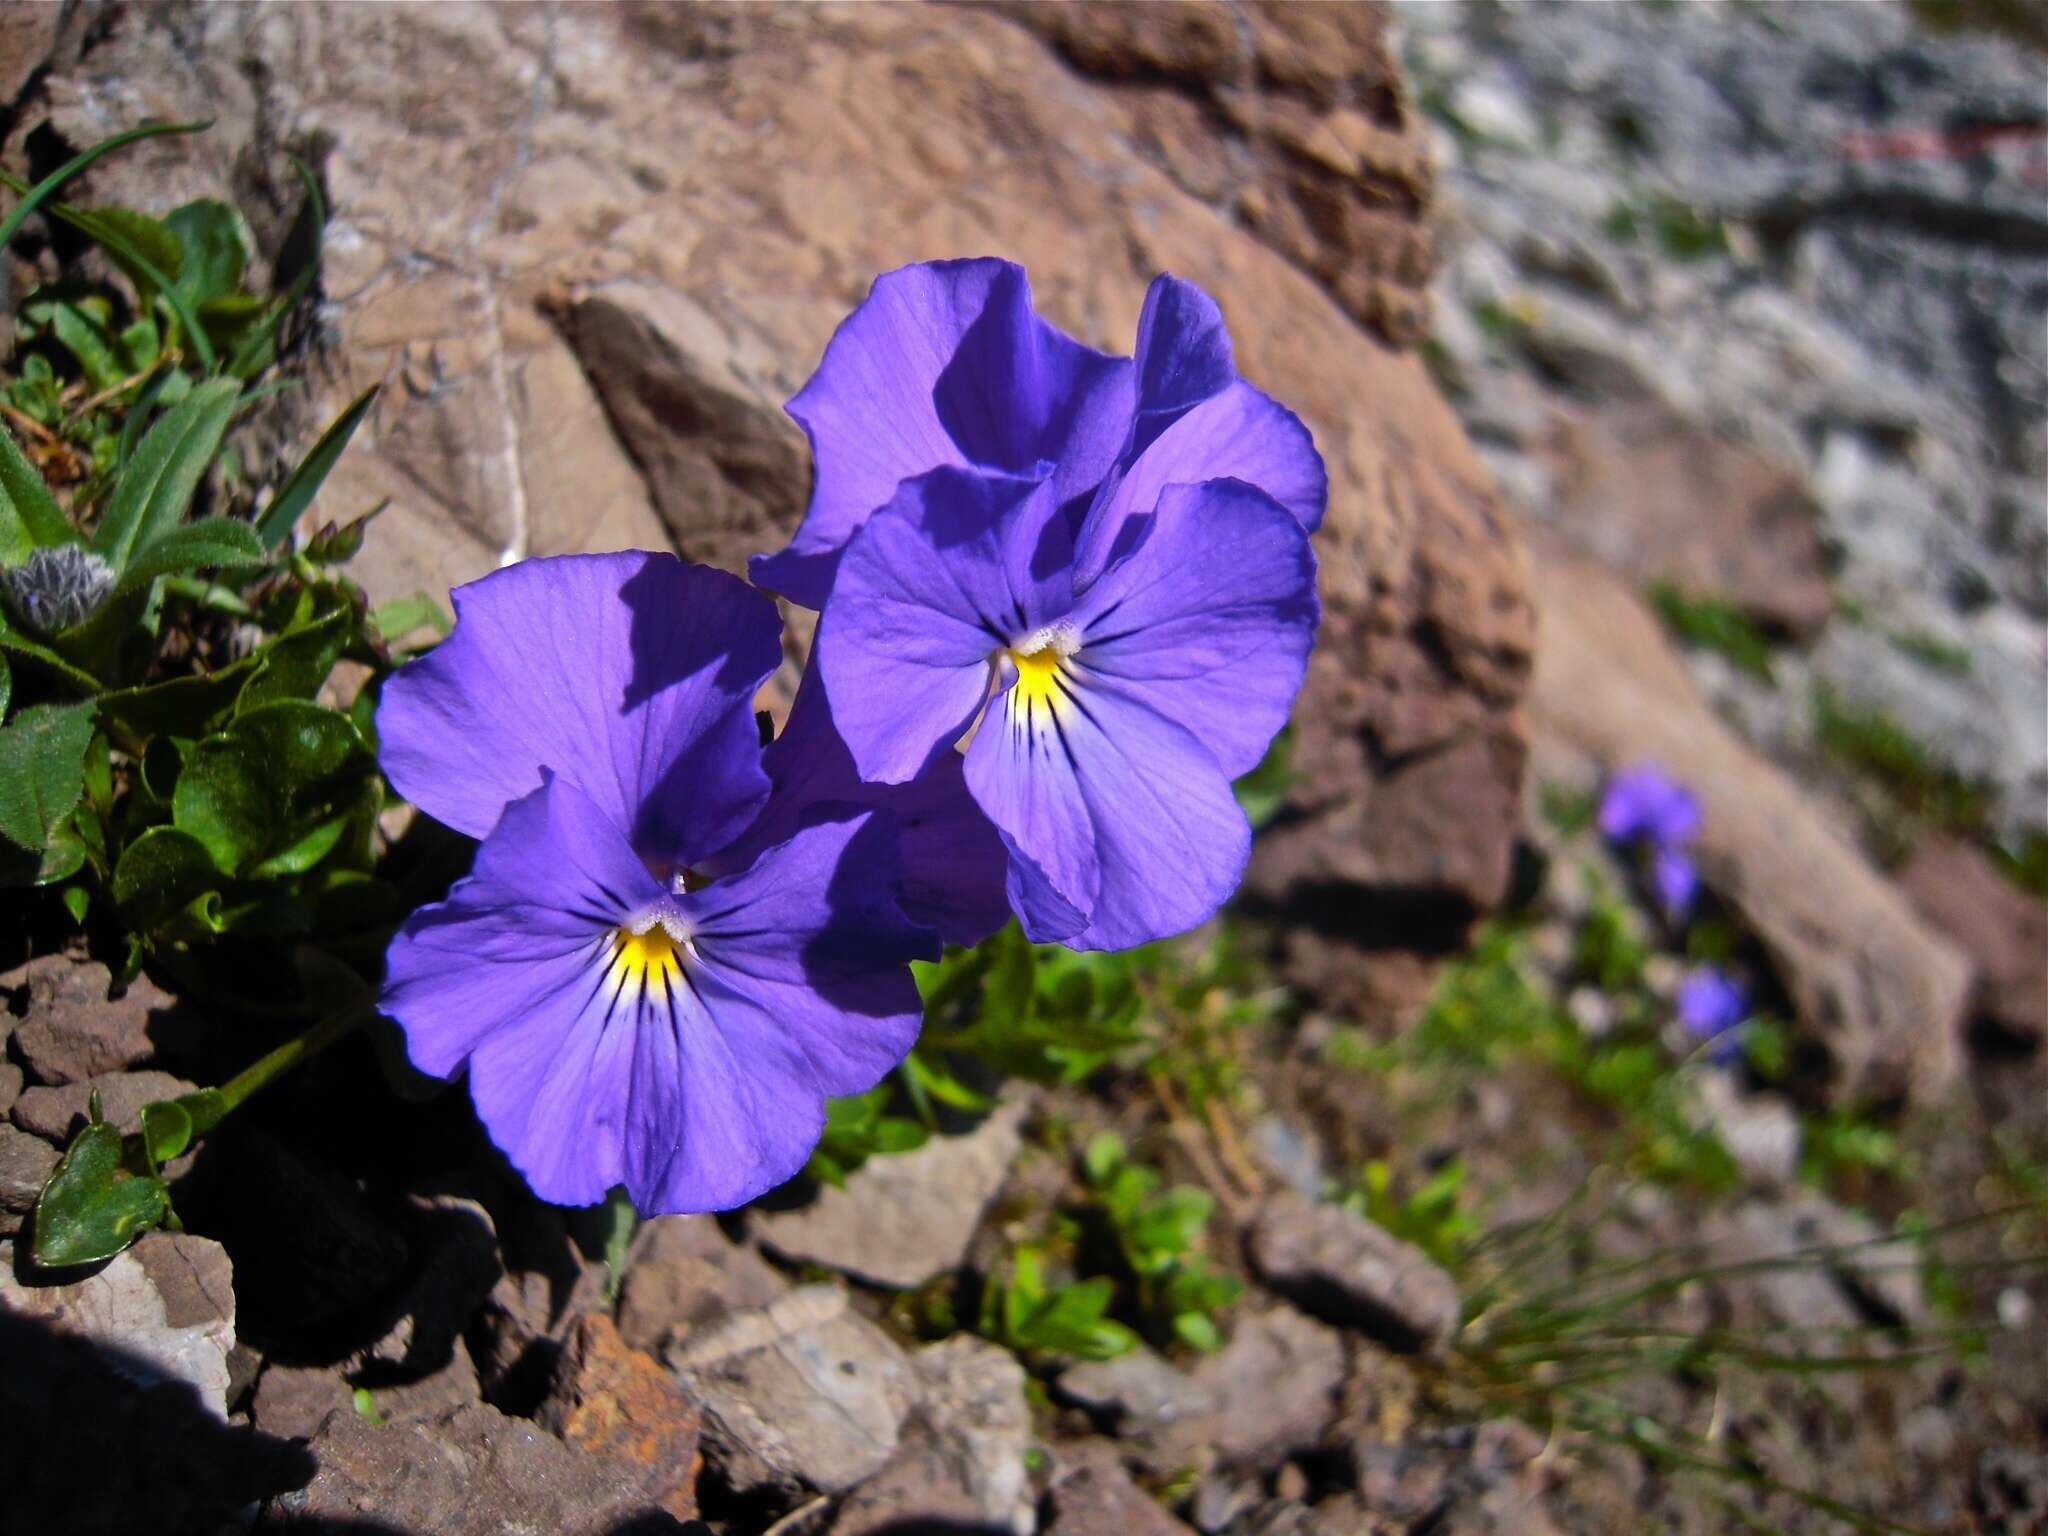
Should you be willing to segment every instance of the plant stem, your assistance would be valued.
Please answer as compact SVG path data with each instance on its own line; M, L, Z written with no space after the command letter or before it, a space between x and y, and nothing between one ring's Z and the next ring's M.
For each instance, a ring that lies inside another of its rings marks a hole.
M323 1020L305 1032L268 1053L221 1086L219 1091L224 1102L223 1115L231 1112L247 1099L276 1079L324 1049L375 1014L374 1006L367 1002L358 1002Z

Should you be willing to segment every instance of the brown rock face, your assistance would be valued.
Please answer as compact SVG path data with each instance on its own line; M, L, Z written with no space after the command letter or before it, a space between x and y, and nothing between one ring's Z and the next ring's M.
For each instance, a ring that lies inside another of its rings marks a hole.
M1555 423L1544 453L1556 476L1557 529L1574 547L1630 577L1670 582L1686 593L1724 597L1760 622L1797 638L1815 635L1829 619L1833 604L1816 506L1798 478L1751 449L1720 440L1660 403L1647 400Z
M1978 972L1977 1011L2005 1033L2034 1048L2048 1046L2048 909L2003 878L1980 851L1956 839L1936 836L1923 841L1899 877L1906 894L1926 921L1967 955Z
M539 1421L570 1445L618 1470L636 1476L639 1493L681 1521L694 1517L700 1417L667 1373L652 1357L626 1346L608 1317L596 1313L582 1318L569 1338L551 1394L538 1413Z
M179 22L138 9L87 55L64 87L60 128L82 144L141 115L220 117L204 144L153 140L148 156L108 166L100 185L152 208L179 177L318 125L334 219L323 275L335 328L315 406L328 415L370 382L389 386L323 494L330 510L393 500L360 564L375 596L444 587L524 554L667 544L724 565L780 543L802 507L802 442L777 407L814 368L831 331L879 272L919 259L994 253L1025 263L1047 316L1092 345L1127 352L1148 279L1169 269L1218 295L1243 374L1304 416L1332 471L1330 511L1320 543L1325 624L1296 725L1293 804L1258 852L1249 890L1264 905L1312 911L1326 973L1356 1000L1388 991L1361 956L1449 944L1505 887L1525 746L1516 710L1534 638L1520 549L1486 476L1419 363L1384 341L1416 334L1428 268L1428 168L1373 6L933 7L292 7L207 9ZM420 88L418 60L439 60L434 89Z
M1762 941L1802 1024L1830 1053L1833 1091L1846 1100L1938 1095L1956 1077L1960 1028L1970 982L1969 967L1958 952L1919 921L1903 897L1785 775L1751 750L1705 705L1654 617L1625 586L1590 562L1547 556L1536 563L1544 634L1530 700L1540 760L1568 773L1587 759L1609 769L1649 759L1680 775L1699 797L1704 814L1698 854L1709 883Z

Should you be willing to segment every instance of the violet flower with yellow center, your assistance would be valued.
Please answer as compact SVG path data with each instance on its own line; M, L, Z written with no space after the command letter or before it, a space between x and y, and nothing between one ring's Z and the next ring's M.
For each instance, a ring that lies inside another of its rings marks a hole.
M458 590L452 638L388 682L378 716L384 767L397 789L430 815L481 840L472 874L407 922L390 947L382 1006L403 1028L414 1064L437 1077L465 1071L487 1130L543 1199L589 1205L622 1184L642 1213L716 1210L741 1204L796 1173L823 1131L825 1098L869 1089L910 1050L921 1018L908 961L937 956L936 938L900 912L897 833L884 811L771 795L751 702L781 655L775 605L731 576L654 554L528 560Z

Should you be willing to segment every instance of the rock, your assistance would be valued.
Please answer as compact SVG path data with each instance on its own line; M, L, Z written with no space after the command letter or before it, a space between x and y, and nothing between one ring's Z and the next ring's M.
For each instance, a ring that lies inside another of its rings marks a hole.
M896 1449L904 1419L920 1393L910 1362L888 1337L849 1308L845 1291L832 1286L805 1286L758 1310L733 1314L690 1333L667 1349L667 1359L680 1386L701 1411L706 1452L731 1487L741 1492L764 1487L842 1493L883 1469Z
M138 1530L210 1531L240 1526L250 1505L274 1493L304 1485L313 1468L300 1449L224 1421L199 1384L218 1379L203 1358L214 1349L205 1320L219 1308L193 1298L172 1278L156 1289L132 1250L83 1283L37 1286L24 1294L12 1282L19 1266L11 1244L0 1240L0 1421L0 1473L8 1530L64 1532L69 1536L130 1536ZM102 1307L118 1298L142 1305ZM201 1245L202 1239L177 1238L180 1245Z
M634 1348L654 1350L664 1343L671 1332L714 1321L728 1313L765 1307L789 1290L789 1284L751 1248L729 1241L710 1215L657 1217L643 1223L633 1238L619 1295L618 1326L623 1339Z
M46 1085L74 1084L102 1074L122 1072L152 1060L158 1048L150 1033L174 1002L145 977L138 977L118 996L110 998L111 973L98 962L77 963L59 954L32 959L19 976L27 991L26 1008L14 1031L16 1046L32 1077Z
M1408 955L1443 952L1505 890L1526 746L1517 710L1535 638L1520 546L1489 480L1421 364L1374 335L1418 336L1430 263L1428 146L1392 70L1379 7L1212 6L1201 22L1152 8L748 8L698 15L629 8L211 11L180 28L145 10L87 56L64 90L76 143L155 114L228 119L206 136L230 166L258 134L289 139L317 123L334 222L323 271L332 341L310 416L324 419L370 382L392 380L323 492L337 506L393 499L355 569L376 600L472 578L517 555L671 543L724 560L748 537L772 546L795 520L785 429L763 406L794 391L875 274L912 260L999 250L1031 268L1045 313L1090 344L1128 350L1147 280L1167 268L1221 296L1244 375L1285 398L1311 426L1333 477L1321 552L1322 638L1297 717L1291 811L1264 839L1250 881L1258 901L1308 915L1355 966L1328 965L1331 984L1363 989L1383 962L1410 996L1428 973ZM195 163L192 149L108 165L102 186L159 211L168 195L139 173ZM423 97L404 66L420 58L460 58L459 87Z
M2048 1452L2021 1446L1997 1446L1984 1449L1977 1458L1972 1496L1973 1511L1981 1518L1986 1536L2023 1536L2030 1531L2039 1531L2048 1520Z
M0 1124L0 1234L17 1231L34 1208L41 1191L59 1161L59 1153L45 1141L9 1125Z
M1708 1220L1703 1230L1703 1248L1716 1264L1758 1264L1757 1273L1737 1275L1722 1283L1759 1306L1774 1323L1823 1330L1831 1326L1849 1330L1869 1322L1924 1326L1927 1312L1918 1284L1918 1252L1910 1241L1889 1239L1865 1216L1838 1206L1819 1194L1801 1192L1774 1203L1750 1202ZM1847 1347L1817 1332L1822 1351Z
M0 1269L0 1307L87 1340L116 1357L115 1368L145 1386L162 1381L186 1383L209 1412L224 1422L229 1375L226 1357L236 1338L233 1269L225 1250L216 1242L186 1233L149 1233L88 1277L71 1283L22 1285L11 1263Z
M683 1525L645 1500L631 1475L597 1458L581 1454L527 1421L507 1417L486 1405L471 1405L438 1419L376 1426L352 1411L335 1411L308 1445L319 1468L306 1488L271 1501L267 1519L282 1529L330 1529L364 1518L377 1526L449 1536L519 1536L542 1530L553 1536L608 1536L624 1529L647 1534L684 1531Z
M1090 1445L1091 1454L1077 1458L1055 1478L1049 1495L1050 1517L1044 1536L1186 1536L1189 1528L1171 1516L1125 1474L1109 1446Z
M176 1097L194 1090L197 1085L158 1071L109 1072L60 1087L25 1088L12 1109L13 1122L25 1131L61 1148L88 1122L90 1094L99 1092L104 1120L126 1133L139 1129L140 1110L147 1103Z
M1704 705L1654 617L1631 592L1589 562L1546 553L1536 565L1545 636L1531 693L1531 711L1546 775L1570 782L1586 757L1612 769L1649 759L1678 771L1703 804L1703 826L1696 850L1708 884L1760 939L1792 1003L1799 1030L1827 1047L1832 1065L1829 1089L1837 1101L1940 1094L1955 1077L1969 968L1953 948L1922 925L1904 901L1788 777L1751 751Z
M1248 1236L1251 1259L1269 1285L1325 1319L1360 1328L1393 1347L1435 1352L1455 1335L1459 1321L1459 1301L1452 1277L1418 1249L1340 1205L1310 1203L1292 1195L1271 1199Z
M1022 1368L1008 1351L965 1334L920 1350L912 1362L922 1394L890 1462L844 1501L831 1528L833 1536L877 1536L906 1529L944 1528L1010 1532L1027 1536L1037 1528L1036 1508L1025 1461L1033 1433Z
M1957 839L1939 834L1924 836L1897 880L1921 917L1967 956L1977 973L1976 1009L2000 1030L2021 1042L2048 1047L2048 907L2004 879L1981 852Z
M638 1495L682 1521L695 1516L700 1421L698 1413L666 1371L650 1356L627 1346L610 1320L601 1313L579 1318L564 1350L550 1394L535 1418L569 1445L623 1473L635 1475Z
M772 348L673 289L633 280L601 285L575 301L567 329L580 365L597 388L613 427L638 468L678 552L688 559L742 570L747 555L779 544L791 508L802 504L809 491L806 443L770 386L777 363Z
M1692 1075L1687 1084L1690 1111L1697 1125L1712 1132L1729 1152L1749 1186L1766 1193L1787 1188L1798 1175L1803 1138L1800 1119L1790 1104L1774 1096L1742 1094L1729 1074L1710 1069Z
M293 1440L306 1440L314 1437L331 1413L352 1408L352 1391L339 1366L298 1366L270 1363L258 1379L250 1413L255 1426L267 1434Z
M761 1213L752 1225L764 1246L792 1261L820 1264L874 1285L910 1290L958 1267L964 1259L985 1207L1000 1189L1017 1152L1025 1104L1013 1098L964 1136L937 1135L909 1153L872 1159L849 1174L843 1187L822 1186L812 1202L795 1210Z
M1246 1134L1248 1149L1261 1167L1304 1198L1315 1199L1322 1195L1328 1175L1325 1164L1325 1151L1320 1138L1312 1128L1304 1128L1277 1114L1266 1114L1253 1123Z
M1820 532L1820 512L1802 475L1767 461L1754 449L1726 441L1660 402L1639 400L1581 416L1558 415L1540 456L1554 479L1552 525L1572 547L1639 583L1662 579L1689 595L1723 598L1773 630L1801 638L1818 632L1834 609Z
M1177 1452L1183 1461L1209 1454L1226 1463L1257 1464L1317 1445L1327 1429L1345 1369L1343 1340L1340 1335L1283 1305L1237 1317L1224 1349L1201 1360L1192 1374L1219 1407L1208 1418L1181 1420L1154 1437L1162 1459Z
M554 1265L513 1271L500 1277L471 1323L468 1336L476 1347L475 1359L487 1396L495 1403L537 1404L553 1382L563 1345L580 1318L605 1309L606 1266L586 1261L566 1234L557 1234Z
M415 1270L391 1308L396 1320L363 1352L359 1366L379 1376L418 1377L443 1368L472 1316L503 1275L495 1226L488 1212L475 1201L449 1196L414 1198L401 1225L408 1251L415 1256Z
M1126 1354L1106 1361L1085 1362L1068 1367L1057 1377L1056 1390L1062 1398L1079 1404L1101 1419L1107 1432L1139 1438L1155 1435L1173 1425L1210 1414L1219 1406L1208 1391L1197 1381L1142 1344Z
M24 1087L24 1074L20 1067L10 1062L0 1062L0 1115L8 1114Z
M369 1391L374 1415L389 1423L441 1418L457 1409L483 1401L480 1374L462 1338L455 1339L445 1363L425 1375L390 1383L365 1371L357 1381Z

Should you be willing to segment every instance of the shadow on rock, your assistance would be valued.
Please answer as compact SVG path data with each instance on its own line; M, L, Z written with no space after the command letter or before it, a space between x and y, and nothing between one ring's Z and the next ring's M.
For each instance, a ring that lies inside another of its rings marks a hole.
M168 1533L215 1528L252 1503L304 1486L315 1473L314 1459L301 1447L224 1421L207 1409L190 1383L164 1381L160 1366L142 1357L54 1331L37 1321L0 1310L0 1421L9 1427L0 1440L0 1493L9 1529L117 1536L146 1528Z

